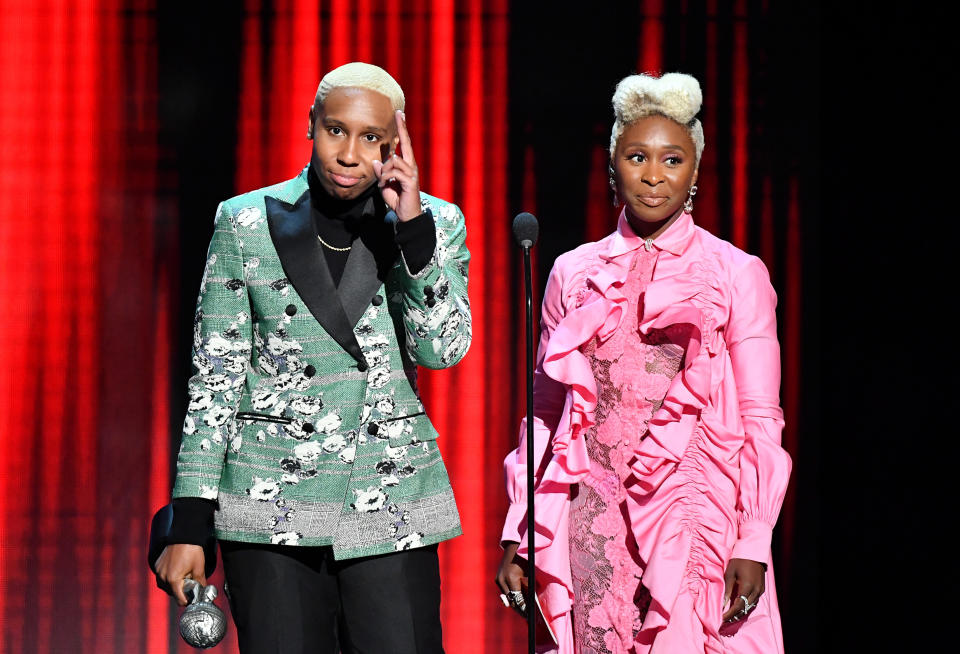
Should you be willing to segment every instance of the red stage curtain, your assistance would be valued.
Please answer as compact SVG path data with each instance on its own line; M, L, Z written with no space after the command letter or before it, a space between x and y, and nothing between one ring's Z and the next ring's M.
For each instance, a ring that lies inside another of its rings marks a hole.
M171 266L162 257L177 229L157 196L156 45L151 0L87 1L0 2L0 215L0 297L10 317L0 327L0 347L6 358L0 369L0 617L0 652L168 652L170 603L155 591L143 561L148 512L168 496L170 418L168 409Z

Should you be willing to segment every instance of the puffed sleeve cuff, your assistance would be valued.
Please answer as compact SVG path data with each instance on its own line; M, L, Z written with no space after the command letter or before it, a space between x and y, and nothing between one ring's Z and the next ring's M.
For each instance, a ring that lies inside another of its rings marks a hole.
M520 534L520 529L526 519L527 507L526 502L511 503L508 509L501 538L501 544L505 542L515 542L519 543L521 539Z
M765 522L756 519L740 521L739 530L739 537L734 546L731 557L755 561L765 565L769 558L773 527Z
M418 275L427 265L433 256L436 246L436 236L435 223L430 209L428 208L418 216L408 221L397 221L396 226L395 239L408 269L412 275Z
M203 546L213 533L214 525L213 517L216 506L216 501L197 497L182 497L173 499L173 518L167 541L171 544L190 544Z

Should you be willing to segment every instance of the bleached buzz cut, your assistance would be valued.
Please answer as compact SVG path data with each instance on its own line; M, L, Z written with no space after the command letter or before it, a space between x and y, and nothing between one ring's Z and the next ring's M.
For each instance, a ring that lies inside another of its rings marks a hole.
M660 77L642 74L628 76L619 82L612 99L615 116L610 142L610 154L612 158L619 139L626 127L642 118L653 115L660 115L670 119L686 128L695 147L695 159L698 167L704 147L704 135L701 123L695 116L700 110L702 103L702 92L698 81L690 75L679 73L667 73Z
M360 62L351 62L329 71L322 79L318 87L314 103L314 110L318 109L323 103L330 92L337 88L351 87L367 89L382 94L389 99L394 110L404 110L405 100L403 90L394 78L382 68L371 64Z

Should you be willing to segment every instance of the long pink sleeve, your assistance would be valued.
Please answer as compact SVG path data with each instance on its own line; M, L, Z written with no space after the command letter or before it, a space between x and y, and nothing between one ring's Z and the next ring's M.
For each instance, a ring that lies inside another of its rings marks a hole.
M549 452L550 441L556 430L565 399L565 389L562 384L552 379L544 373L543 365L551 334L564 315L562 281L556 264L549 276L543 299L541 317L541 330L534 376L534 447L538 471L541 475L546 463L544 455ZM520 535L525 529L527 493L526 466L526 418L521 422L518 448L507 455L504 462L506 492L510 503L502 534L501 542L520 542Z
M759 259L753 258L734 280L729 320L724 333L733 369L740 414L745 434L745 441L740 456L740 474L738 510L738 538L731 556L761 562L768 561L772 530L780 511L790 475L791 459L781 445L781 434L784 423L779 403L780 373L780 353L776 330L776 295L770 283L767 270Z

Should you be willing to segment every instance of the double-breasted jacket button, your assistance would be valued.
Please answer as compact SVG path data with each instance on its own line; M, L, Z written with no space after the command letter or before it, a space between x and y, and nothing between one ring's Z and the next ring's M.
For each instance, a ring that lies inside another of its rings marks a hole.
M372 304L375 306L380 306L383 302L383 297L378 294L379 295L375 295L372 299Z
M435 306L436 302L436 300L432 297L431 297L426 300L426 305L431 308Z
M367 433L370 435L374 435L378 434L379 430L379 429L378 425L374 423L370 423L367 428Z
M434 296L434 290L432 286L430 285L425 285L423 288L423 292L425 296L430 297Z
M358 362L356 367L360 372L364 372L368 369L368 365L366 361L362 361Z
M297 307L293 304L289 304L285 309L285 313L289 316L294 316L297 312Z
M304 375L309 378L315 376L316 372L316 367L312 365L307 365L304 369Z
M304 423L302 427L302 431L306 433L313 433L315 429L312 423Z

